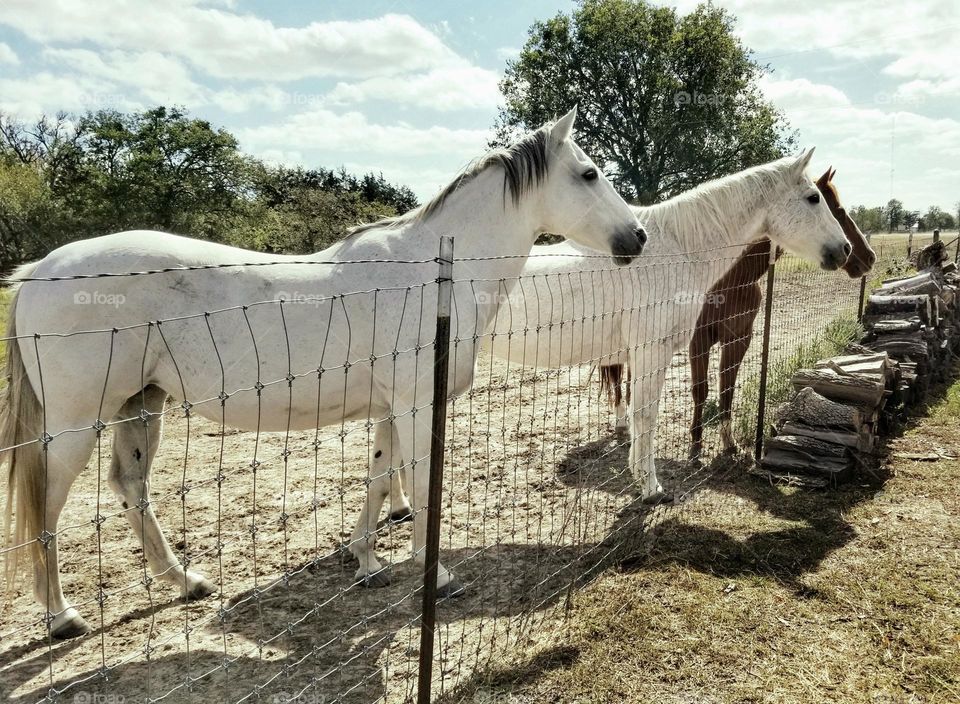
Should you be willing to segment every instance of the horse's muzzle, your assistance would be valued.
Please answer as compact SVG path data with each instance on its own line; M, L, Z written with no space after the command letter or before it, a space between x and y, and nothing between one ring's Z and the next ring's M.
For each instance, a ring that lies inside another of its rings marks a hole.
M632 232L626 233L619 233L613 237L611 249L615 263L622 266L630 263L634 257L638 256L642 253L643 248L647 241L647 235L645 231L642 227L637 227Z
M833 271L838 269L844 265L852 251L852 247L847 241L841 245L831 246L824 246L821 253L821 269Z

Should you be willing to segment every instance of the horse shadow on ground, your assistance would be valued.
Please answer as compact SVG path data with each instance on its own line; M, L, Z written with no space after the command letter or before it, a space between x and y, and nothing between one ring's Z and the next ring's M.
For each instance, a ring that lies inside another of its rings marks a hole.
M568 545L497 542L480 548L442 549L441 556L467 586L467 595L438 605L440 667L447 677L462 668L465 681L492 661L499 649L490 644L507 643L525 619L567 602L571 593L613 564L624 570L655 570L671 562L704 572L729 577L762 574L772 576L805 596L815 596L800 579L856 535L843 513L881 490L886 477L876 473L856 483L828 491L787 491L745 473L746 462L719 456L706 466L692 469L689 463L658 459L658 474L678 502L644 507L634 493L627 466L627 446L616 437L604 437L571 450L557 466L556 480L589 494L628 497L601 539ZM53 681L52 688L62 690L69 682L81 682L60 695L70 701L78 686L87 696L122 695L128 704L171 694L173 701L237 700L252 692L263 702L306 701L297 695L304 692L316 701L364 702L401 699L415 693L421 598L417 571L410 560L394 565L392 585L372 591L351 583L354 567L336 554L323 560L303 562L272 589L246 591L227 600L215 622L202 627L220 638L223 648L170 652L156 647L149 659L127 662L103 677L101 667ZM778 530L759 530L743 539L685 521L682 507L703 488L748 501L762 511L802 525ZM5 679L9 692L49 667L46 640L28 644L18 651L22 657L35 648L36 654L6 668ZM158 610L183 606L176 600L123 616L106 628L145 619ZM568 648L543 655L543 668L576 660ZM100 639L98 630L86 638L57 645L54 656ZM9 701L34 701L48 695L48 685Z

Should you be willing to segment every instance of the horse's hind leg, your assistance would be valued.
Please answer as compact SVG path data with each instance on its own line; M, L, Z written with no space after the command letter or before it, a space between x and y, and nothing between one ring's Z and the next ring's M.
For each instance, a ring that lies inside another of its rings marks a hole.
M60 578L58 552L58 522L72 484L85 466L92 452L95 442L95 436L92 431L61 434L49 443L45 459L38 453L39 462L35 470L45 473L44 495L42 499L44 507L43 526L44 531L39 540L43 559L34 560L34 595L39 603L45 605L49 620L49 631L54 638L69 638L87 633L91 628L66 599L63 593Z
M720 434L724 452L737 452L737 447L732 430L732 406L736 382L743 359L750 344L752 335L749 329L745 334L728 343L723 345L721 350L719 382L720 386L719 399Z
M703 419L703 414L709 391L708 371L709 367L710 343L705 329L697 329L689 346L689 360L691 371L691 389L694 402L693 414L690 430L691 444L689 452L689 461L694 462L700 462L702 453Z
M203 576L182 567L165 539L150 501L150 468L161 439L162 416L150 417L145 421L140 418L142 408L152 414L161 414L167 392L155 386L149 386L126 401L116 417L126 421L115 425L112 460L109 481L112 488L119 496L129 522L141 543L152 576L180 588L182 595L190 599L202 598L216 591L215 585Z

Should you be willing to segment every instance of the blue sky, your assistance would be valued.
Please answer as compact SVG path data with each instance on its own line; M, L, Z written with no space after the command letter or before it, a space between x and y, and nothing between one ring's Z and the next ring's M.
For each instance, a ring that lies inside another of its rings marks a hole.
M237 134L244 149L269 161L379 171L427 198L484 149L499 101L497 83L506 62L522 45L531 22L574 8L574 2L497 0L475 3L396 1L267 2L263 0L98 0L95 4L78 0L4 0L0 7L0 110L28 119L44 113L106 107L128 110L175 102ZM960 199L960 51L960 15L955 0L879 4L871 0L837 0L800 4L778 0L717 0L738 17L737 32L775 72L763 80L763 89L799 130L801 146L817 146L812 169L838 168L837 184L846 204L880 204L894 194L913 210L936 205L953 210ZM679 11L690 11L696 2L676 0Z

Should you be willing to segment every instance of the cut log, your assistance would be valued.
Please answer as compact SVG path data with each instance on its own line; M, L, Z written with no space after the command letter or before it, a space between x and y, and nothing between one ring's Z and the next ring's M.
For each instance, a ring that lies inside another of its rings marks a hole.
M858 432L863 422L863 417L859 410L851 406L829 400L809 386L799 390L792 399L776 408L776 421L798 423L827 431L831 430L854 433Z
M885 383L855 375L841 374L831 369L801 369L796 372L792 379L793 386L798 391L805 387L810 387L819 394L829 399L843 401L853 401L871 407L878 406L884 397L885 389Z
M884 319L872 321L865 325L870 331L879 335L893 333L907 333L921 330L922 324L918 316L908 319Z
M853 450L864 451L869 451L869 449L862 449L861 445L868 444L859 433L845 432L819 427L813 427L793 421L786 421L778 429L778 434L808 437L822 441L842 445Z
M854 464L850 449L844 446L808 437L788 435L779 435L767 439L765 446L766 450L761 460L761 466L767 469L789 471L828 477L833 481L840 481L848 477L852 471Z
M891 361L888 354L884 352L871 352L867 354L845 355L817 361L813 366L818 369L825 368L856 375L863 375L876 380L886 381L893 376L895 363Z
M926 271L913 276L885 283L873 292L879 295L934 295L940 292L941 286L935 273L931 271Z
M912 313L918 315L923 323L927 325L931 324L932 316L930 297L925 295L897 296L887 296L874 294L869 297L864 313L865 317L896 313Z

